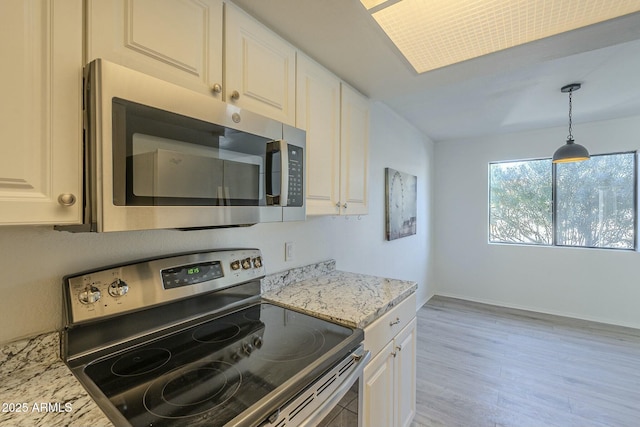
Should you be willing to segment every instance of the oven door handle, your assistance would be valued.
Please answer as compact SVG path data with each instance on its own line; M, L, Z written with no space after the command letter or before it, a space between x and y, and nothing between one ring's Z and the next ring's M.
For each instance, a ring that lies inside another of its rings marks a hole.
M354 370L347 379L343 380L342 384L334 391L332 395L323 402L322 406L301 423L298 427L312 427L317 426L319 422L325 418L344 396L355 382L359 380L363 373L364 368L371 358L371 354L368 350L360 354L353 353L352 356L358 363Z

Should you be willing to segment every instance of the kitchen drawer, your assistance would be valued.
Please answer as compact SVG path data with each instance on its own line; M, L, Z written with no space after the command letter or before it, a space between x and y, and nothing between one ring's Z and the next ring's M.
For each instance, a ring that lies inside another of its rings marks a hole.
M407 326L416 315L416 299L415 292L400 303L364 329L365 339L364 341L365 349L370 351L374 358L385 346L390 341L406 326Z

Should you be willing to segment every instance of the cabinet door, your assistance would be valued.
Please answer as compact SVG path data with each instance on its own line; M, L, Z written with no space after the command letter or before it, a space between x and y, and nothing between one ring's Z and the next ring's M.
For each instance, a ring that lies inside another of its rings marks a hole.
M81 153L82 106L81 102L82 72L82 0L25 0L3 2L0 17L0 47L4 65L0 70L0 83L3 100L0 104L0 224L72 224L81 222Z
M415 318L394 339L396 355L395 364L396 415L396 426L401 427L409 427L415 415L416 405L416 328L417 322Z
M227 101L237 106L280 121L295 126L295 49L289 44L243 11L231 4L225 5L225 97Z
M341 123L341 192L340 199L342 207L341 213L348 215L359 215L368 213L368 155L369 131L369 104L367 99L345 84L342 84Z
M363 376L364 380L363 425L369 427L388 427L393 426L394 420L394 365L393 342L391 342L370 361L365 368Z
M340 80L331 73L305 56L298 54L297 63L297 82L296 127L306 130L306 199L308 215L335 215L339 213L338 209L340 185L339 181L340 173Z
M87 60L102 58L206 94L213 94L221 99L221 94L213 91L214 85L222 85L222 38L223 34L222 0L174 0L170 1L144 0L88 0L87 5Z

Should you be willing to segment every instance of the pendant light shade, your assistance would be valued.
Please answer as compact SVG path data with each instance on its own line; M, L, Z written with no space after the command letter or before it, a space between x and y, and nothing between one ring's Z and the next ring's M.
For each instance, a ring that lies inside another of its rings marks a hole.
M566 144L556 150L553 156L552 163L561 163L574 162L587 160L591 157L588 151L584 146L575 143L572 134L572 95L573 91L580 89L581 85L578 83L572 83L561 88L561 92L565 93L569 93L569 134L567 138Z
M562 146L556 150L553 156L552 163L558 163L573 162L587 160L591 157L587 149L583 146L579 144L575 144L573 139L568 139L566 144Z

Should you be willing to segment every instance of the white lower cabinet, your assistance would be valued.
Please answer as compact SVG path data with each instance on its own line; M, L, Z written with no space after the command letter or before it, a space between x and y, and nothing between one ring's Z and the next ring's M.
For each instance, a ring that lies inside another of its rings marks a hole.
M368 363L364 370L364 402L363 406L364 410L363 425L367 427L382 426L394 426L394 405L395 401L394 390L394 365L393 342L390 342L379 354Z
M408 326L402 331L398 335L394 341L394 349L395 355L394 362L395 384L394 390L396 394L395 399L395 417L396 421L395 425L399 427L408 427L411 423L415 415L416 407L416 367L417 321L415 317Z
M364 369L364 383L363 426L368 427L409 427L415 415L416 403L416 336L415 297L403 303L394 310L365 329L365 347L374 352L380 341L395 326L406 325L382 347ZM411 311L406 311L409 306ZM370 344L366 344L369 338Z

